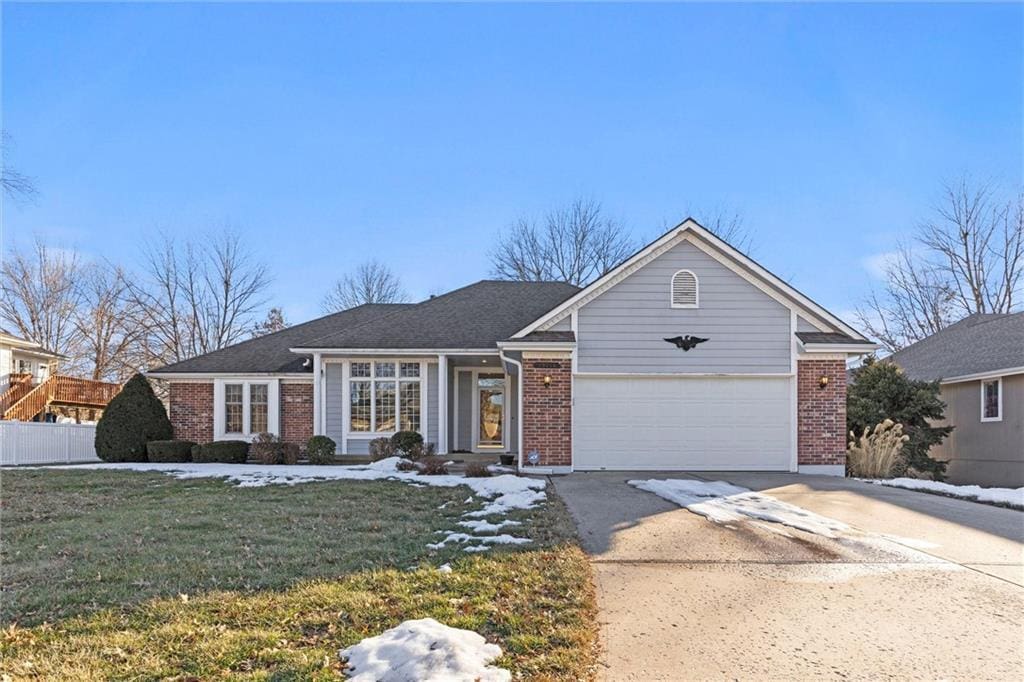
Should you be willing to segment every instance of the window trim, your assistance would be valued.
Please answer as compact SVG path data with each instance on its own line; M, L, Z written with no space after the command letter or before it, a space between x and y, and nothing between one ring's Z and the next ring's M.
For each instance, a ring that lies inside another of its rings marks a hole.
M980 422L998 422L1002 421L1003 415L1003 387L1002 376L980 381ZM986 384L995 383L997 388L997 415L994 417L985 417L985 390Z
M700 289L699 278L696 273L689 269L684 268L675 272L670 279L669 295L670 299L670 307L674 309L695 309L699 308L700 294ZM687 274L693 277L694 283L694 303L690 304L677 304L675 301L674 291L676 278L682 274Z
M251 395L250 386L256 384L267 386L267 432L280 436L279 387L279 379L218 378L214 382L214 440L253 440L259 433L251 431ZM229 385L242 385L242 415L243 423L241 432L227 432L226 424L225 387Z
M343 417L344 421L343 430L345 439L370 439L391 437L398 430L384 431L376 431L376 385L378 381L395 383L394 400L395 428L401 429L401 383L418 383L420 388L419 425L418 433L427 439L427 384L428 363L422 360L413 360L401 357L381 358L362 358L345 361L343 372ZM351 386L352 382L366 382L370 384L370 429L366 431L352 431L351 426L352 405L351 400ZM370 363L370 377L355 377L351 375L351 367L352 363ZM401 366L403 362L409 364L419 364L419 377L401 377ZM377 363L395 365L395 376L383 377L376 376Z

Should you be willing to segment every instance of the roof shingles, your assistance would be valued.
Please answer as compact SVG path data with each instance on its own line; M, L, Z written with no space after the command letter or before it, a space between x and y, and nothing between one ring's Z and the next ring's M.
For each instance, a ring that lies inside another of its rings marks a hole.
M1024 312L1011 314L978 314L972 315L934 334L891 355L886 359L901 367L910 378L930 381L993 372L1005 369L1024 367Z

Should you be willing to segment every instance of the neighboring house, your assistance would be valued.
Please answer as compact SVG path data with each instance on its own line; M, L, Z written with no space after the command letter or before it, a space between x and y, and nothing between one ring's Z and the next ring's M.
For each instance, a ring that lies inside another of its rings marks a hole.
M177 437L200 441L226 438L249 439L262 430L299 443L315 433L333 437L341 454L366 454L370 440L405 428L418 431L441 452L514 453L523 467L556 473L595 469L770 470L843 474L845 454L845 359L877 348L857 331L694 222L688 219L582 290L564 283L483 281L416 304L361 306L150 372L170 382L170 415Z
M909 378L930 381L940 380L941 397L947 403L946 418L940 425L951 425L955 427L948 439L931 450L930 457L949 461L948 476L952 482L1014 488L1024 486L1024 313L1009 314L974 314L886 358L901 367Z
M64 419L75 421L94 421L120 389L118 384L87 380L58 374L58 368L63 355L45 349L41 344L18 337L0 327L0 420L36 421Z
M0 328L0 392L4 391L10 386L12 374L16 377L27 376L37 383L44 381L54 372L59 361L64 356L47 350L40 344L17 336L5 329Z

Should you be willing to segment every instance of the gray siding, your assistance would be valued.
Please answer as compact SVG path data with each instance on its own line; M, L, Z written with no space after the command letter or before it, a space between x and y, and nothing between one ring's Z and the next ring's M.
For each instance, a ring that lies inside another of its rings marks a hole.
M342 440L342 435L344 431L343 416L343 403L345 399L343 379L343 367L341 363L326 363L325 367L326 377L325 388L326 416L324 428L325 434L336 442L340 451Z
M506 398L509 403L509 422L507 426L509 430L509 452L518 452L518 377L510 374L508 383L506 387Z
M472 407L473 395L472 372L457 372L459 382L457 411L458 413L457 445L452 446L467 450L472 450Z
M560 331L571 331L571 318L567 316L563 318L553 325L550 329Z
M432 363L427 365L427 373L426 382L423 388L427 391L426 400L426 428L424 436L426 441L430 443L439 444L439 438L438 426L439 418L438 387L438 379L439 365ZM425 396L421 396L421 401L424 397Z
M683 241L581 308L578 314L578 367L580 372L635 373L788 373L791 369L790 311L744 279L688 242ZM673 309L670 305L670 279L679 269L689 269L697 275L699 282L699 309ZM662 339L687 334L708 338L707 342L686 353Z
M932 448L929 455L936 459L949 461L947 472L950 483L1015 488L1024 486L1024 375L1003 377L1002 388L1002 422L981 422L981 381L976 381L942 385L941 396L947 405L945 425L955 425L954 432L940 445Z
M797 331L805 332L826 331L835 331L831 329L824 330L820 329L801 316L798 318Z

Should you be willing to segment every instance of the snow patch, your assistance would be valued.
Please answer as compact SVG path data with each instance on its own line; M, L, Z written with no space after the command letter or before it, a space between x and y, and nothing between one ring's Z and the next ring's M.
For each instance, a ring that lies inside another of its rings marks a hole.
M488 665L502 655L501 648L494 644L489 644L480 634L467 630L449 627L431 618L409 620L377 636L368 638L340 652L343 659L347 659L349 679L353 682L474 682L506 682L512 679L510 671Z
M872 484L915 490L921 490L935 492L955 497L983 502L1007 505L1024 510L1024 487L1015 489L1009 488L986 488L975 485L956 485L934 481L908 478L898 478L894 479L863 479Z
M441 542L426 545L431 549L439 549L450 543L461 543L476 542L484 544L522 544L529 543L531 540L527 538L520 538L505 534L490 536L476 536L463 533L449 533Z
M439 572L445 574L449 574L453 572L452 566L448 563L446 563L437 568Z
M509 526L517 526L522 524L520 522L506 519L496 523L492 523L482 520L460 521L458 525L468 528L478 533L483 532L496 532L502 528Z
M714 522L725 524L752 519L785 525L803 531L833 538L850 530L849 526L839 521L813 513L802 508L783 502L772 497L721 481L710 482L685 479L649 480L628 480L629 485L656 494Z

